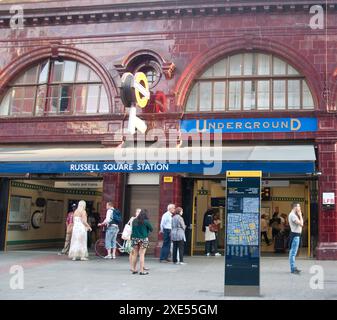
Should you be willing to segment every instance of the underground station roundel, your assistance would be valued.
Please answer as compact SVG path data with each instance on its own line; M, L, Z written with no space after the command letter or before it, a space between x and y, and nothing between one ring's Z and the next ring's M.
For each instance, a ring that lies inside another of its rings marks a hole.
M145 108L150 98L149 86L147 78L145 74L141 72L139 72L134 75L130 73L125 73L122 77L121 94L121 98L123 103L125 107L131 107L132 104L135 103L141 108Z

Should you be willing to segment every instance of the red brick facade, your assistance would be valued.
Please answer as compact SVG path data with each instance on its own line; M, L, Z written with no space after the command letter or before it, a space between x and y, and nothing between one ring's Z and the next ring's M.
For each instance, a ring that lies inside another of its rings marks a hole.
M0 23L0 94L5 92L10 81L31 65L49 57L74 59L84 63L97 72L106 88L112 113L108 115L83 116L0 118L0 140L1 144L38 143L65 143L93 142L105 144L118 144L122 139L114 133L127 125L127 117L119 97L120 73L140 50L156 57L164 75L153 92L164 92L167 98L167 113L155 114L145 112L141 115L151 127L168 129L179 128L180 119L197 118L199 114L184 114L184 106L194 78L218 59L237 52L254 50L274 54L293 65L306 79L314 97L315 111L268 112L228 113L206 113L203 118L301 117L318 117L319 131L314 133L256 133L224 134L225 140L249 140L273 142L310 141L318 147L318 169L322 174L319 179L319 240L318 255L320 259L330 258L337 259L337 210L322 211L321 196L324 191L337 192L337 129L337 111L335 103L337 98L337 80L334 73L337 67L337 5L331 0L325 8L325 0L321 3L327 11L327 30L311 29L309 25L312 16L309 12L311 6L321 1L206 1L158 1L154 4L147 1L134 4L130 1L116 1L112 4L103 5L101 1L65 1L67 11L55 1L25 4L25 26L23 30L13 30L9 29L10 7L5 1L0 4ZM122 174L104 176L104 201L113 200L118 207L122 202L124 184ZM169 200L181 204L181 186L179 177L175 175L173 185L161 184L161 212L164 212Z

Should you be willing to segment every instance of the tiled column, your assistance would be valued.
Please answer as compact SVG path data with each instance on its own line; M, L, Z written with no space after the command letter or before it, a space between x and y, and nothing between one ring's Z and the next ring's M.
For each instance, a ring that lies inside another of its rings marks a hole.
M337 260L337 209L324 210L322 204L322 196L323 192L333 192L337 195L337 146L336 142L331 142L327 143L321 143L319 146L319 170L322 174L319 178L319 233L318 237L319 241L317 249L317 259L322 260Z
M158 224L159 228L157 229L160 230L160 224L162 216L167 210L168 204L172 203L178 206L182 206L182 197L181 180L181 176L173 174L171 175L161 175L160 180L160 208ZM155 256L158 257L160 256L160 252L162 245L162 235L158 235L158 241L155 250ZM165 177L170 180L170 176L173 178L172 182L165 182Z
M124 173L109 173L103 175L103 196L100 215L102 220L104 220L106 215L106 203L110 201L112 202L114 207L119 209L122 212L124 188L125 188L124 181Z

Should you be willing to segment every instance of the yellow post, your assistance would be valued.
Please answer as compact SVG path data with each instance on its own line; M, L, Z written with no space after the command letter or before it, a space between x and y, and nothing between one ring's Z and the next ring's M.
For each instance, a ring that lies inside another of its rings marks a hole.
M195 228L195 213L196 207L195 203L197 186L197 181L194 181L193 193L193 197L192 214L192 227L191 244L191 256L195 255L194 254L194 246Z
M308 257L312 256L311 255L311 227L310 210L310 183L308 183L307 196L307 203L308 209L307 207L308 217Z

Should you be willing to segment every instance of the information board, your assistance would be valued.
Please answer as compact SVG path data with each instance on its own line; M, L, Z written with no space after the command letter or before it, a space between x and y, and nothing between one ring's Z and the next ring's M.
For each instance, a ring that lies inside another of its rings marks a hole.
M225 246L226 250L225 259L225 295L234 296L240 295L241 296L254 296L259 295L260 279L260 222L261 200L261 183L262 171L227 171L227 194L226 217L226 227Z

